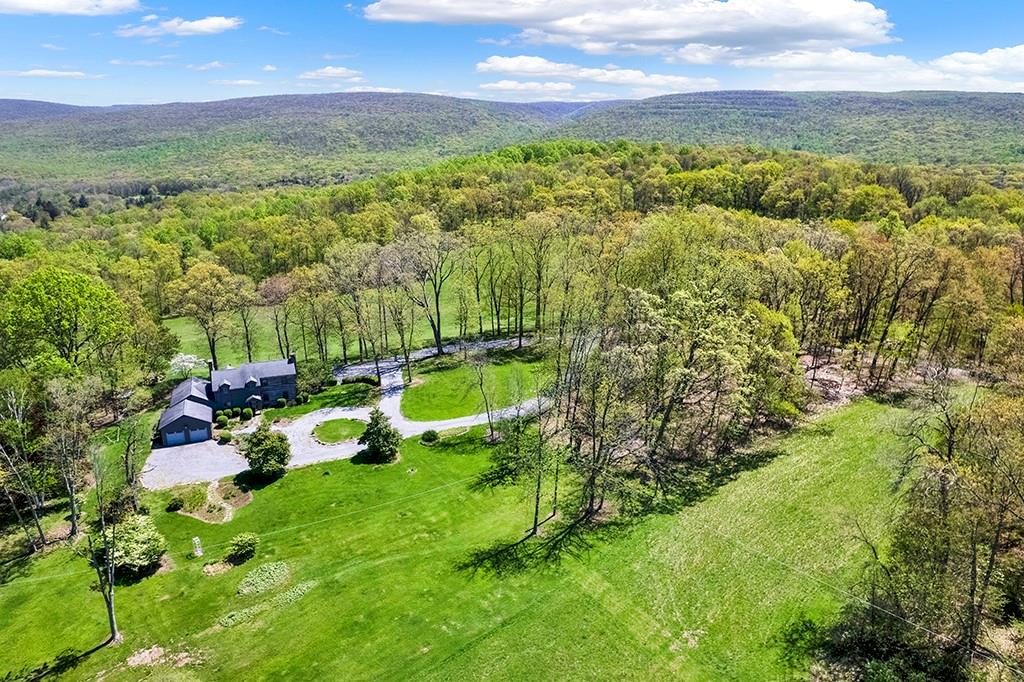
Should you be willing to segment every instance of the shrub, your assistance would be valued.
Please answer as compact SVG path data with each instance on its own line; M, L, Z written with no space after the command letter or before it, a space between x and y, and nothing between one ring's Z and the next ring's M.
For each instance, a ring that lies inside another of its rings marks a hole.
M431 429L424 432L421 436L421 442L425 444L431 444L436 443L440 439L438 434L436 430Z
M230 563L238 565L246 562L254 557L260 541L259 537L254 533L249 532L236 535L229 542L226 558Z
M167 511L183 511L187 513L195 512L202 508L208 501L206 485L189 485L176 490L168 504Z
M269 600L261 602L245 609L229 612L217 620L222 627L231 627L254 619L265 612L275 610L294 603L317 585L317 581L307 581L292 587Z
M218 410L214 412L214 418L220 420L218 419L222 416L226 416L222 410Z
M216 423L219 428L223 428L227 426L229 421L227 416L221 413L216 419Z
M287 406L287 401L284 397L280 397L275 401L275 406L278 408L283 408Z
M243 453L249 464L251 471L259 477L270 478L275 478L284 474L291 457L289 442L284 434L270 431L269 423L263 421L254 432L245 437L242 444Z
M222 444L227 444L232 442L233 436L232 431L225 430L220 433L219 438L219 442Z
M123 576L138 575L156 566L166 549L166 540L157 530L150 516L130 515L114 527L107 527L108 541L114 542L113 562L116 572Z
M246 421L251 420L254 415L252 408L246 407L241 412L241 420Z
M401 441L401 435L391 424L389 420L379 408L374 408L370 415L370 421L358 442L366 447L368 456L371 461L382 463L389 463L397 460Z
M245 576L239 585L237 593L241 595L259 594L278 586L286 580L289 574L286 562L274 562L262 565L251 571Z
M232 417L237 418L239 417L241 413L241 409L237 407L231 409L231 413Z
M300 404L305 404L309 402L309 395L306 393L301 393L296 397L296 402Z
M184 506L184 501L183 497L179 494L174 494L171 498L166 508L166 511L171 512L176 512L182 510Z
M343 385L359 383L376 387L380 387L380 381L375 375L361 375L359 376L346 377L341 382Z

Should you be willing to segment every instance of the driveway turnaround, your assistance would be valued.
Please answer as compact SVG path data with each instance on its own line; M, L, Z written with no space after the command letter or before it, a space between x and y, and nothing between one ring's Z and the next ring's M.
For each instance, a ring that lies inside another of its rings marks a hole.
M154 449L144 468L142 480L147 489L163 489L184 484L214 481L243 472L248 468L247 463L232 444L221 445L212 440L198 443ZM292 456L289 469L329 461L351 458L363 448L354 440L327 445L314 438L313 431L320 423L341 418L368 421L371 407L329 408L317 410L288 421L271 425L272 430L284 433L291 444ZM403 379L403 364L400 357L380 361L381 381L381 399L378 406L405 439L429 430L442 431L487 424L487 413L454 419L422 422L412 421L402 415L400 407L402 393L405 387ZM445 346L445 353L515 346L516 340L495 340ZM355 377L376 375L376 368L373 362L343 367L335 372L339 381ZM492 412L492 418L497 421L512 415L517 411L528 411L533 405L533 400L520 405ZM434 349L422 349L411 354L411 360L422 360L436 355ZM256 429L258 420L234 433L244 434Z

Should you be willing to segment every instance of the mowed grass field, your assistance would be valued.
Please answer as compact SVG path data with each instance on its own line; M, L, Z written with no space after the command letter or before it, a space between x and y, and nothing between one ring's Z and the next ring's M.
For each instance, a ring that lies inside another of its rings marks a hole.
M206 359L211 357L204 332L191 318L177 317L165 319L162 323L180 339L179 351ZM257 312L253 342L253 361L274 359L282 356L278 344L272 313L267 307ZM247 362L247 355L240 322L233 319L231 332L218 345L218 360L222 366L235 366ZM446 341L454 340L458 336L457 304L449 293L442 298L442 334ZM304 346L300 325L290 324L289 337L293 351L300 360L315 358L316 346L313 338L307 338ZM420 348L433 345L434 341L429 324L422 311L417 310L414 326L413 347ZM336 330L332 330L329 351L332 356L342 357L340 337ZM399 339L389 327L389 338L390 346L386 355L400 353ZM355 361L358 348L353 329L348 349L351 361ZM471 315L468 334L475 335L479 329L477 318ZM527 331L532 330L533 312L528 310L525 321ZM485 333L490 333L490 321L485 311L484 320ZM198 373L205 374L205 367ZM503 320L502 334L505 329Z
M413 375L417 383L403 391L401 405L402 413L411 420L422 421L450 419L482 413L486 410L475 368L453 355L445 358L431 359L415 364ZM536 394L540 376L544 369L543 356L535 349L528 347L520 350L506 350L492 351L487 354L488 363L484 368L484 383L489 395L492 410L511 406Z
M105 638L104 610L83 559L61 549L18 566L7 566L0 590L0 673L25 673L65 655L67 678L182 680L288 679L402 680L501 679L515 680L608 679L766 680L806 678L805 662L788 663L781 635L798 619L828 620L836 615L866 556L855 526L878 538L892 504L890 486L900 448L893 427L904 416L898 408L865 401L852 404L764 445L765 461L682 509L591 535L589 548L556 564L502 577L459 568L475 550L519 537L529 523L529 506L520 490L475 491L469 483L486 465L488 453L481 428L429 448L406 440L399 463L383 468L343 461L296 470L264 489L226 525L213 525L162 511L167 494L150 496L156 523L169 540L174 569L118 590L119 615L126 642L74 661L70 656L90 649ZM201 537L209 560L219 559L230 536L245 530L259 533L263 541L256 560L217 576L203 575L202 561L187 558L194 536ZM251 567L282 560L290 568L289 582L263 595L237 596L237 586ZM216 623L225 613L267 602L293 585L316 582L298 601L261 612L255 619L226 629ZM157 645L169 653L189 652L193 663L177 669L165 665L130 667L124 662L132 653Z

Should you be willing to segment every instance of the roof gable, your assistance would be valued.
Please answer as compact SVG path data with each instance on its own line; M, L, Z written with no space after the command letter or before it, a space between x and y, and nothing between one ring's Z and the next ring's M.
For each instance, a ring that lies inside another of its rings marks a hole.
M226 383L231 389L240 389L245 387L251 380L258 384L263 380L294 377L296 373L295 364L286 360L273 360L269 361L244 364L237 368L230 368L215 370L211 373L211 383L216 389Z

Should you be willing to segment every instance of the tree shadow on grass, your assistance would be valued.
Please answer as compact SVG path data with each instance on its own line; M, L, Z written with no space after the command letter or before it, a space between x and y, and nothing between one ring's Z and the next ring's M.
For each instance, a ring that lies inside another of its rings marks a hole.
M24 577L28 574L30 566L32 554L25 551L19 554L7 553L0 558L0 585L8 583L20 577Z
M688 466L676 475L670 483L667 494L660 498L656 504L652 506L651 511L659 513L673 513L696 504L708 498L720 488L737 479L742 473L758 469L770 463L777 458L788 453L782 448L763 448L758 450L727 453L710 462Z
M33 682L40 680L60 677L76 668L90 656L109 644L109 639L84 652L76 652L69 648L64 650L51 660L33 668L26 667L16 671L10 671L0 678L0 682Z
M692 465L671 477L666 483L665 493L658 499L629 514L620 514L606 518L600 513L580 516L570 520L555 520L550 517L544 522L547 526L542 534L534 537L528 535L513 542L499 541L480 549L471 551L468 557L456 565L456 569L474 574L482 572L500 576L534 570L559 563L563 558L580 558L596 543L610 541L626 533L644 518L653 514L671 514L696 504L714 494L721 487L736 479L744 472L760 468L787 452L779 448L764 448L759 450L728 453L711 461ZM470 489L478 491L493 489L507 483L500 470L488 470L470 484Z
M261 490L278 481L281 477L272 477L262 476L257 474L251 470L246 470L235 475L232 480L234 484L243 494L248 492Z

